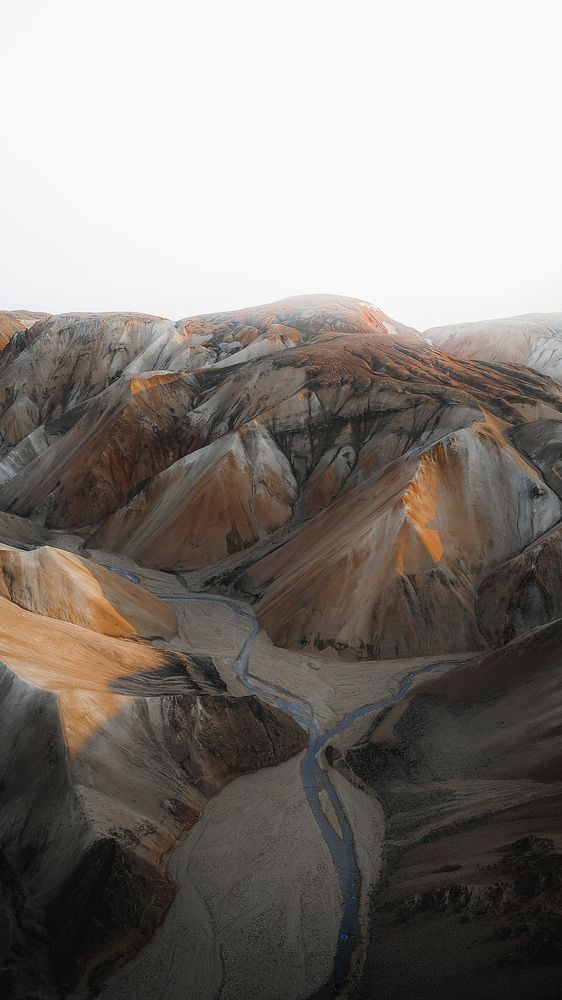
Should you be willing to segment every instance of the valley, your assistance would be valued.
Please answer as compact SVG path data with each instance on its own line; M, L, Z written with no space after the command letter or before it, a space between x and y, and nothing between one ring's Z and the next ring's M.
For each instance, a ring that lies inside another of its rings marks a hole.
M8 1000L154 997L163 1000L318 1000L333 996L398 1000L411 991L448 1000L455 969L475 968L465 998L513 996L517 979L539 984L541 1000L552 1000L559 960L559 861L562 849L559 708L562 679L559 639L562 603L560 447L562 392L556 358L562 329L555 317L519 317L499 324L416 332L362 300L310 295L254 308L175 321L138 314L2 314L0 352L0 698L2 702L0 860L3 925L0 983ZM430 928L453 956L446 969Z

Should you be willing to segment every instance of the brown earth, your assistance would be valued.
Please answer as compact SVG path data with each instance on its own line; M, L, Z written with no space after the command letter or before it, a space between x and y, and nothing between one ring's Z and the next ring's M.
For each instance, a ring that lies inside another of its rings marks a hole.
M501 649L422 684L408 700L389 710L346 755L345 762L383 801L387 818L386 877L371 901L371 948L357 997L368 998L374 981L388 1000L403 998L416 982L416 996L448 998L453 990L462 998L531 997L552 1000L558 995L562 961L560 929L562 925L562 745L559 720L562 703L562 619L522 635Z
M252 670L312 703L319 719L334 726L345 713L393 689L418 658L478 654L470 663L414 688L410 697L371 724L359 722L327 754L342 770L334 779L353 819L365 886L377 878L385 812L385 872L372 905L371 941L358 996L462 998L558 996L561 878L560 622L562 613L562 324L558 315L529 317L416 333L362 300L310 295L229 313L171 320L134 313L46 315L0 313L0 639L2 719L0 858L5 951L1 987L9 998L79 994L99 985L151 938L174 899L169 853L220 789L239 775L271 764L269 852L282 870L271 830L282 830L284 802L299 811L297 763L276 769L304 746L305 733L289 719L251 696L232 677L232 664L244 640L215 609L178 611L106 567L119 566L158 593L210 589L251 601L264 629L252 654ZM275 962L263 960L261 986L235 957L250 954L251 923L239 922L240 944L228 944L234 903L222 908L221 889L241 867L250 910L262 914L268 885L251 877L260 856L259 791L270 779L268 771L248 795L253 853L231 845L224 855L220 824L238 823L246 785L238 785L209 812L220 826L202 834L201 851L218 858L209 890L210 937L234 970L225 995L248 983L273 1000L279 975ZM306 893L280 900L280 877L269 901L284 928L280 962L295 961L294 1000L329 970L337 921L337 887L326 856L314 872L314 892L329 891L329 920L309 912L303 924L324 955L295 946L295 913L306 906ZM318 854L313 824L300 822L303 858ZM179 997L185 977L174 944L169 974ZM179 934L187 919L183 902L169 926ZM208 953L203 947L194 982L200 983ZM204 856L185 840L187 856ZM270 913L264 934L279 926ZM291 772L290 789L275 785Z
M211 656L186 652L173 609L146 590L77 555L47 546L28 551L0 546L0 700L2 704L0 862L4 935L2 939L2 996L23 1000L33 995L54 996L71 989L84 989L140 948L162 920L174 896L175 886L166 873L168 854L178 838L195 822L205 802L238 774L287 759L304 745L304 734L294 723L252 698L230 697Z

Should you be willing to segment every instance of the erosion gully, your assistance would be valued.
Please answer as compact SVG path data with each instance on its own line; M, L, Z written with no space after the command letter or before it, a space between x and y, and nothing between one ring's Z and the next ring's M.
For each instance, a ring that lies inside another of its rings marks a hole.
M251 611L228 597L198 593L197 594L157 595L165 602L205 602L225 606L249 623L250 631L234 664L234 674L247 689L287 714L309 733L310 742L301 764L301 774L304 792L322 836L329 850L339 878L343 901L342 913L333 971L334 996L341 995L348 979L353 952L359 940L359 918L361 879L353 832L337 792L323 763L323 751L332 740L351 727L357 719L373 714L403 699L417 676L460 665L460 661L453 662L439 661L430 663L413 670L403 677L396 692L380 700L356 708L329 730L321 731L309 701L298 699L283 687L253 675L249 670L249 656L260 631L259 622ZM334 809L341 832L341 838L328 819L321 805L320 793L323 789ZM114 567L113 571L135 583L140 583L139 576Z

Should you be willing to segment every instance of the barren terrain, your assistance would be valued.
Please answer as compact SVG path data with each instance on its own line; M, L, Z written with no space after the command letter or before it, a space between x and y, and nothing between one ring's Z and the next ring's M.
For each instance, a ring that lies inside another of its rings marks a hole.
M417 332L363 300L332 296L305 296L232 312L174 320L137 313L0 314L0 783L1 992L10 1000L197 996L204 1000L290 1000L413 996L555 1000L560 969L562 783L560 726L562 578L562 402L559 315L533 316Z

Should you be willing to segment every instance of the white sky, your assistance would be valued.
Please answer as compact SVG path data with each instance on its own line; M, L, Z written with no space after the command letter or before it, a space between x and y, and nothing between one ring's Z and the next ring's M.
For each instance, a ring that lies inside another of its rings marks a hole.
M0 308L44 309L49 311L135 309L174 317L241 306L305 292L333 292L369 298L398 319L424 329L429 325L530 311L562 311L561 8L560 2L503 0L298 0L149 0L0 0Z

